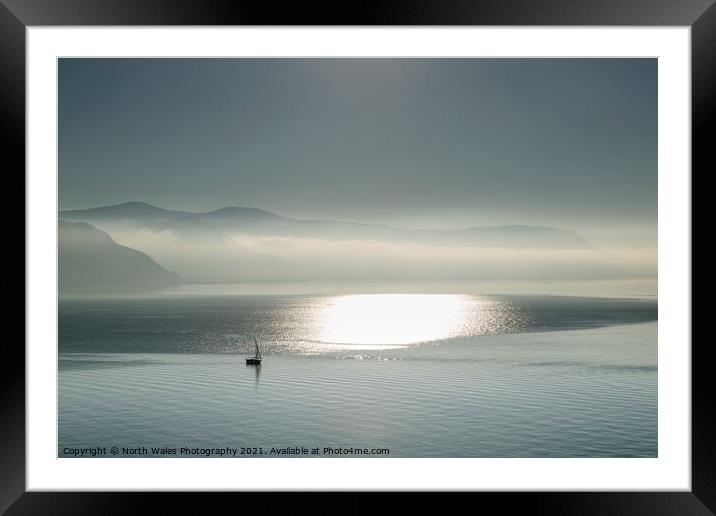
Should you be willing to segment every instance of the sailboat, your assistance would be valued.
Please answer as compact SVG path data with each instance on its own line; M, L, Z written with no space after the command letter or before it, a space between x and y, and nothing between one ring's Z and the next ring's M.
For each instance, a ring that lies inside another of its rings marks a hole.
M262 360L260 351L257 340L258 339L254 338L255 346L255 356L250 358L246 358L246 364L249 365L260 365Z

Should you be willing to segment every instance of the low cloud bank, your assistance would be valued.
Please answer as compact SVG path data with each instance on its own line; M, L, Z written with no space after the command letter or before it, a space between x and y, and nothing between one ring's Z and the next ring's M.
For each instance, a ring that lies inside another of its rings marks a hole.
M187 281L204 282L300 281L437 281L599 279L653 277L657 276L657 255L655 247L595 249L556 249L481 247L433 245L367 240L331 240L282 236L262 236L234 233L216 239L179 237L170 231L156 232L144 230L114 232L117 242L146 252L162 265L181 274Z

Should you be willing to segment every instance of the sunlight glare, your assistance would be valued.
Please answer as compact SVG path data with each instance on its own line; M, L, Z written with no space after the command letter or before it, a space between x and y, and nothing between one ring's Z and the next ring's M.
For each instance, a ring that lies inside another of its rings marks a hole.
M401 345L445 339L463 334L464 327L474 315L475 301L470 296L458 295L424 294L372 294L368 295L351 295L332 297L317 311L315 321L318 341L349 344Z

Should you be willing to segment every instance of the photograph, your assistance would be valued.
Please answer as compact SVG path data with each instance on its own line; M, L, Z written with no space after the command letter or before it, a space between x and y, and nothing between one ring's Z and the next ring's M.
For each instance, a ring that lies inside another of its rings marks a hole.
M57 458L659 458L658 390L658 58L424 57L58 57L57 62Z

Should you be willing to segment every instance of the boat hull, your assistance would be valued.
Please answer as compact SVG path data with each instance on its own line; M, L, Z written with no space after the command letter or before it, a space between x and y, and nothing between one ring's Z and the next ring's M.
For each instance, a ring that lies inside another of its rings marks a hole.
M246 360L246 364L249 365L260 365L261 363L261 359L251 358L247 358Z

